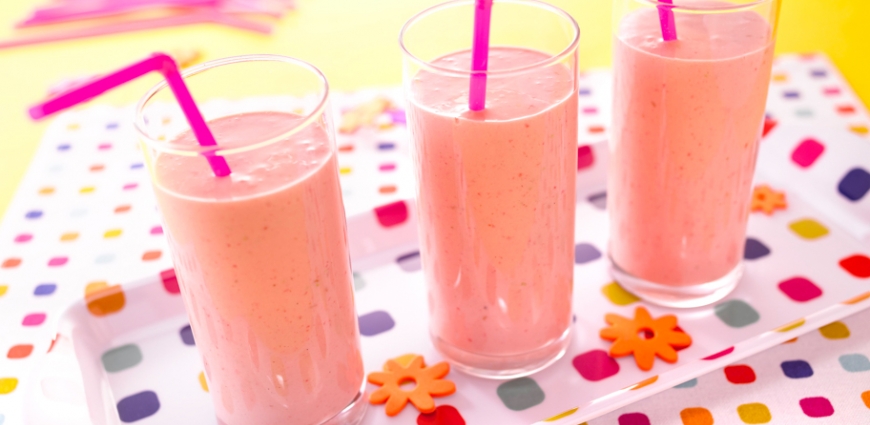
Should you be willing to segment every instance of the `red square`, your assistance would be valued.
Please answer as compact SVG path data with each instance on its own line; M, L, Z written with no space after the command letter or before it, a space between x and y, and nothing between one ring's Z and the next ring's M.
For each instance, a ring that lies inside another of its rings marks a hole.
M855 254L840 261L839 263L841 267L854 276L861 278L866 278L870 277L870 258L862 254Z
M732 365L734 366L729 366L724 369L725 374L728 381L734 384L746 384L754 382L757 379L753 369L747 365Z
M855 108L853 106L849 105L842 105L837 107L837 111L841 114L851 114L855 112Z
M765 120L763 124L763 130L762 137L766 136L777 124L778 123L775 119L769 118L765 118Z
M32 353L33 349L33 345L27 344L19 344L21 345L16 345L10 348L7 354L7 358L12 359L20 359L28 357Z

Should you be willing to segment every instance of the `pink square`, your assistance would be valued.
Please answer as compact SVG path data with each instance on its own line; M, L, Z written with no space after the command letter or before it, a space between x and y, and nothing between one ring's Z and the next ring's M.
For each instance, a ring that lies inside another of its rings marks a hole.
M381 206L374 209L375 214L378 221L383 227L391 227L402 223L406 221L408 217L408 210L404 201L399 201Z
M596 107L592 106L588 107L584 107L582 110L583 113L587 115L597 114L598 110Z
M603 350L590 350L573 358L572 364L582 377L590 381L599 381L614 375L618 373L620 369L619 364Z
M68 261L68 257L54 257L49 260L48 265L48 266L53 267L57 267L65 265Z
M36 326L40 325L45 322L46 317L46 313L32 313L25 316L22 322L22 326Z
M177 277L174 269L168 269L160 272L160 276L164 287L166 291L172 294L180 294L180 289L178 283Z
M807 138L800 143L793 151L791 157L793 162L804 168L811 166L821 155L825 149L824 145L812 138Z
M161 225L160 227L159 225L151 228L150 233L152 235L161 235L163 234L163 230Z
M123 187L124 190L130 190L134 189L138 187L138 184L136 183L127 183L129 184L125 184Z
M837 87L826 87L828 88L824 88L824 94L829 96L833 96L838 95L841 93L840 89Z
M594 164L594 153L590 145L586 145L578 147L578 164L577 169L579 170L590 167Z
M803 411L807 416L815 418L832 416L834 413L834 409L829 400L824 397L809 397L807 398L801 399L799 403Z
M781 291L794 301L804 302L820 297L823 291L819 287L809 280L803 277L795 277L781 282L778 286Z
M112 144L110 143L102 143L98 145L98 149L101 150L107 150L112 148Z
M25 234L27 233L23 234L20 234L15 237L14 241L17 243L23 243L28 242L33 239L31 234Z

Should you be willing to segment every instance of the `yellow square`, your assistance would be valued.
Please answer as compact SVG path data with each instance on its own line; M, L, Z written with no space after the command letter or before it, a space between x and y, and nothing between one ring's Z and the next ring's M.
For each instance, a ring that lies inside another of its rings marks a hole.
M4 394L8 394L14 391L18 384L18 378L0 378L0 395Z
M759 403L749 403L738 406L737 411L742 421L747 424L763 424L771 421L771 415L769 410L766 405Z
M793 222L789 224L789 228L799 236L805 239L809 239L810 240L819 238L828 234L829 230L822 224L810 218L805 218Z
M819 329L822 336L828 339L844 339L850 337L850 331L844 323L837 321L824 326Z
M601 290L605 297L613 303L619 306L624 306L639 301L639 298L622 288L617 282L612 282L604 286L603 286Z

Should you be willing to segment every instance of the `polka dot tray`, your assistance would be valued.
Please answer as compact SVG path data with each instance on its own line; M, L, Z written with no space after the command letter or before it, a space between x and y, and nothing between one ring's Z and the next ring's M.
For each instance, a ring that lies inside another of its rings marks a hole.
M410 407L391 419L381 409L369 408L363 424L578 424L676 386L695 386L693 379L870 307L870 149L867 113L826 58L817 56L779 58L772 81L766 135L761 146L756 182L786 192L789 206L772 215L752 214L746 241L746 274L736 291L711 307L676 311L645 304L612 282L603 257L607 242L606 144L610 94L609 71L589 72L581 80L579 161L573 335L567 354L547 369L529 377L495 382L450 372L458 392L436 400L437 415L424 417ZM8 352L0 361L0 424L216 424L205 378L179 292L148 181L129 121L130 109L94 106L60 115L52 122L0 228L0 347ZM337 136L364 359L367 371L379 370L386 360L406 353L422 354L432 364L443 360L428 340L425 287L417 245L412 172L400 90L391 88L334 95L333 105L344 114L378 99L384 106L381 115ZM607 312L629 317L643 304L654 317L674 313L692 341L673 365L657 361L649 372L640 371L631 357L614 359L607 355L608 343L597 336ZM724 370L729 381L751 382L756 377L752 367L732 365ZM797 361L781 367L787 376L812 374L811 365ZM650 424L645 414L628 412L618 417L619 425ZM825 414L827 398L801 400L804 411ZM841 359L844 368L870 370L865 355ZM741 404L740 418L762 418L765 406ZM686 413L695 424L712 423L701 410ZM848 332L834 326L824 331L833 335Z

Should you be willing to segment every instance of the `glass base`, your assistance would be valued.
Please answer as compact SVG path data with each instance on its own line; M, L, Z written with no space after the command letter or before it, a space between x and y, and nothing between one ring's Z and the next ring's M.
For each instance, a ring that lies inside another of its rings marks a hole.
M355 425L359 423L365 415L368 404L365 395L366 379L363 379L362 385L359 392L349 404L343 410L332 417L316 425ZM226 425L228 424L218 418L218 425Z
M433 343L440 353L445 356L453 368L470 375L490 379L511 379L530 375L544 369L554 363L564 355L570 342L570 325L561 336L544 346L529 352L506 356L481 355L457 348L432 334Z
M610 257L610 271L615 280L625 289L645 301L662 306L678 308L691 308L705 306L720 300L725 297L734 290L743 274L744 266L742 261L724 276L713 281L704 283L686 286L672 286L649 281L632 275L621 269Z
M368 404L365 394L366 379L363 379L362 387L360 391L347 407L331 418L321 423L320 425L355 425L359 423L365 415Z

